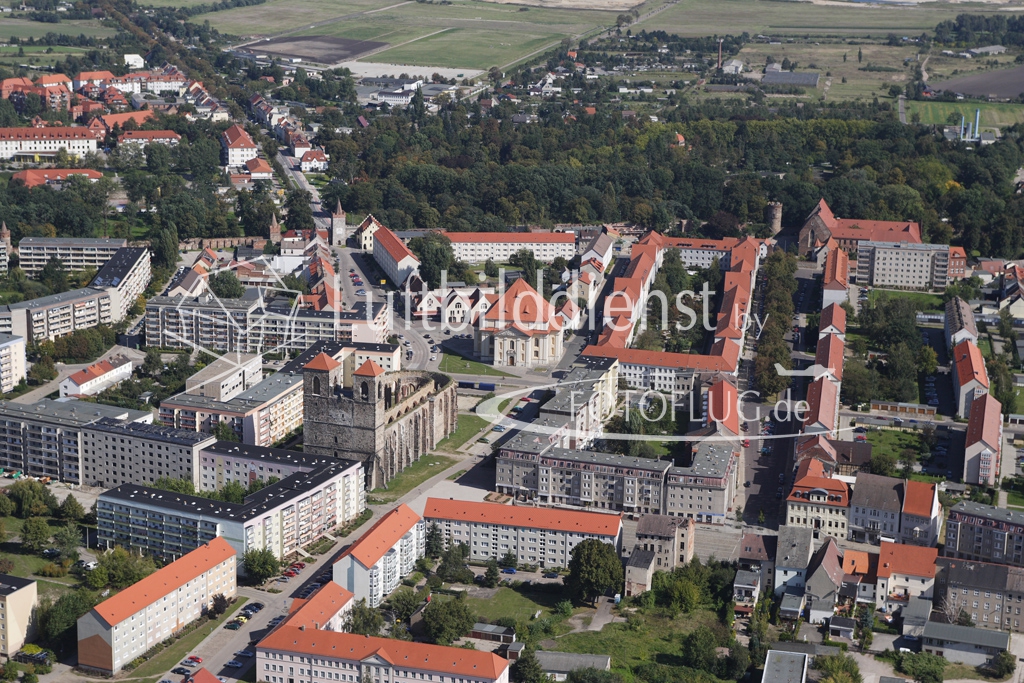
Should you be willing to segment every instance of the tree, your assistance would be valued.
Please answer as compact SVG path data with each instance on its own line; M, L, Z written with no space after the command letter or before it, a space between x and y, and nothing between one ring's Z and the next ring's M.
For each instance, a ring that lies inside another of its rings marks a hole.
M1003 651L994 657L991 666L995 677L1003 679L1007 678L1015 672L1017 660L1014 654L1008 651Z
M465 561L469 554L468 546L461 543L457 544L453 543L445 550L435 574L444 581L451 583L472 583L474 579L473 572L465 566Z
M246 574L255 584L262 584L277 573L280 565L273 551L268 548L251 548L243 554L242 563Z
M432 289L440 288L443 276L455 262L455 255L449 238L437 232L429 232L422 237L415 238L409 241L409 248L420 260L420 275ZM445 280L453 280L446 275Z
M858 48L858 63L861 63L863 60L863 53L861 48Z
M58 513L61 519L63 519L77 522L85 516L85 511L82 505L72 494L68 494L60 506Z
M44 356L38 361L33 364L28 374L30 378L38 384L43 384L57 378L57 372L52 358L48 356Z
M37 552L48 546L52 535L48 524L45 519L38 517L30 517L24 522L21 533L21 540L24 545L30 549Z
M911 677L919 683L942 683L944 671L947 661L942 657L933 654L921 652L923 653L900 653L896 667L898 671Z
M284 223L288 230L315 230L315 225L311 206L312 196L307 190L295 190L290 192L284 204L286 212Z
M717 640L712 630L706 626L701 626L683 638L682 649L682 659L686 666L712 673L718 672Z
M241 298L245 293L245 288L240 282L234 273L230 271L221 271L210 276L208 280L209 289L220 299L234 299Z
M500 567L507 568L514 568L518 566L518 558L513 550L507 550L497 562Z
M445 547L443 534L437 522L432 522L428 528L425 541L425 550L428 557L435 558L439 557L444 553Z
M69 289L68 282L68 271L60 259L56 257L51 257L39 274L38 278L53 294L65 292Z
M394 610L396 619L400 621L404 621L410 618L423 601L419 594L412 590L402 590L394 593L390 600L391 608Z
M573 548L569 565L569 576L566 583L570 593L576 600L592 599L610 589L616 589L621 586L623 579L622 565L613 546L594 539L586 539Z
M88 588L95 590L99 590L105 587L109 584L109 576L106 568L98 566L85 574L85 583Z
M211 602L210 613L215 617L219 616L225 613L229 606L229 602L222 592L214 595Z
M148 375L155 376L162 368L163 364L160 352L157 348L151 348L146 350L146 355L142 367L142 371Z
M499 568L497 562L494 558L491 558L488 563L487 569L484 576L484 584L486 587L493 588L498 585L500 578Z
M817 670L822 671L824 677L830 677L838 681L845 680L849 683L862 683L862 677L857 663L852 656L845 654L839 654L816 657L813 666Z
M457 598L450 600L432 600L423 613L425 635L430 641L442 645L449 645L455 640L463 636L471 630L477 619L466 604L461 592Z
M25 479L20 479L6 489L6 493L15 506L15 514L22 518L49 516L53 515L59 508L59 504L50 489L38 481Z
M0 492L0 517L7 517L13 515L15 508L15 503L6 495Z
M346 624L346 631L359 635L378 636L384 624L384 618L378 610L367 605L365 599L360 599L353 607L348 616Z
M133 554L118 546L97 556L98 565L106 570L109 585L115 588L125 588L138 582L157 570L152 557Z
M931 346L922 346L917 357L917 368L919 372L928 375L934 374L938 366L938 359L936 351Z
M82 535L77 523L73 521L69 521L57 529L53 534L53 544L60 554L60 558L73 560L77 559L78 553L78 549L82 542Z
M623 683L622 676L615 672L598 669L590 667L570 671L566 679L568 683Z
M544 683L550 680L545 673L535 655L533 648L526 648L510 669L510 677L513 683Z
M71 639L75 634L75 629L78 619L90 610L96 603L96 596L91 591L80 589L64 593L53 603L42 599L38 612L39 633L43 641L55 646L59 653L63 648L65 639Z
M895 475L897 467L897 459L895 455L885 452L872 453L870 464L870 472L877 475L890 477Z

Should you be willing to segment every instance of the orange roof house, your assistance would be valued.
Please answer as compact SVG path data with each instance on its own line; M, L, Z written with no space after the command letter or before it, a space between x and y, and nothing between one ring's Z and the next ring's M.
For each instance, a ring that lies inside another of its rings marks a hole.
M113 129L115 125L119 125L123 129L128 121L134 121L134 123L140 126L151 119L155 118L155 114L149 110L138 110L140 111L127 112L115 114L110 114L99 117L105 129L109 131Z
M84 176L93 183L104 176L101 172L90 169L50 169L31 169L19 171L12 175L12 180L20 180L29 188L38 186L63 183L72 175Z
M138 618L136 623L147 623L149 628L172 634L201 616L217 593L232 598L236 591L236 551L223 537L217 537L97 605L78 620L78 659L81 666L112 674L133 658L135 642L114 633L122 623ZM150 609L159 602L167 608Z
M846 290L849 288L849 263L847 253L842 249L837 249L829 252L824 267L823 288L833 290L839 289Z
M836 335L845 341L845 335L847 324L847 314L845 309L840 304L832 303L822 309L819 320L819 340L823 338L827 335Z
M804 431L809 434L824 433L834 438L837 424L839 401L839 389L837 384L825 377L821 377L809 385L806 399L809 406L804 422Z
M989 384L985 362L980 350L971 339L965 339L954 347L952 354L953 383L957 406L957 416L967 418L971 411L971 403L980 395L988 392Z
M340 555L333 565L334 581L347 590L367 601L368 606L375 607L397 587L402 577L413 570L417 558L422 557L425 540L425 531L423 520L404 503L387 513L365 533ZM377 577L371 582L371 573Z
M737 389L732 383L725 380L719 380L708 389L708 408L707 423L713 423L728 430L730 436L737 436L740 432L740 421L738 395Z
M918 244L922 243L920 226L917 222L903 221L882 221L855 219L840 219L835 217L825 200L821 199L818 204L805 221L799 235L799 249L801 254L807 254L833 237L842 249L856 250L859 241L902 242Z
M1000 475L1002 436L1002 404L987 392L972 400L965 444L964 471L963 477L965 482L976 485L994 486Z
M567 510L559 510L557 514L550 514L550 510L535 507L506 505L498 503L478 502L437 498L427 498L423 516L426 523L438 522L443 530L446 522L459 522L486 525L501 525L528 529L543 530L602 537L614 545L622 529L622 514ZM493 550L486 550L487 557L493 555Z

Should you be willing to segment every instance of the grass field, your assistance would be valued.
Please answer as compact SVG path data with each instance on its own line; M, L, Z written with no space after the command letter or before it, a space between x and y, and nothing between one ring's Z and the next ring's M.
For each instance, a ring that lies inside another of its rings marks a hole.
M891 298L902 298L910 300L915 306L918 311L925 312L939 312L944 311L944 304L940 296L923 292L905 292L897 291L872 289L869 294L869 301L875 302L882 293Z
M901 35L917 35L924 31L932 31L939 22L954 18L961 13L1000 14L993 5L978 3L923 3L915 6L848 3L845 7L837 4L818 5L807 2L752 0L718 0L712 3L701 0L680 0L663 12L631 26L633 34L642 29L658 30L690 36L700 36L716 34L738 34L744 31L763 34L870 35L881 38L890 33Z
M457 355L447 353L442 355L438 368L440 372L465 374L474 375L482 375L494 377L511 377L515 376L479 362L467 359Z
M908 449L918 450L920 443L920 437L917 433L892 430L874 430L866 432L867 440L872 446L872 454L886 453L898 459L903 450Z
M499 587L496 594L490 599L467 598L466 603L472 609L474 613L492 623L497 619L503 617L512 617L518 620L527 621L539 610L546 615L550 613L557 602L565 599L564 595L557 591L532 591L527 587L521 587L515 590L508 587Z
M504 66L548 45L557 44L562 38L562 34L542 33L525 33L516 28L510 28L510 32L455 28L451 28L401 46L374 54L362 61L391 63L415 66L435 66L457 68L471 68L485 70L493 66Z
M246 602L248 598L239 596L233 604L229 606L225 614L190 633L137 668L131 674L133 678L156 675L167 672L193 650L208 636L219 627L236 611Z
M460 413L458 417L458 425L456 429L452 434L441 441L436 448L443 450L454 452L463 446L467 440L471 438L488 425L489 421L477 415Z
M405 469L389 482L388 487L375 489L370 494L376 501L385 502L390 502L404 495L426 480L452 465L456 460L446 456L434 454L429 454L422 457Z
M0 37L5 40L10 37L25 38L40 38L49 33L62 33L76 36L82 34L92 37L109 37L114 35L116 31L101 25L98 21L67 21L56 24L45 23L16 18L0 18ZM15 55L18 48L14 48Z
M1017 104L941 102L907 101L906 105L908 116L916 112L920 117L920 124L946 124L951 114L955 119L955 125L959 125L961 116L966 117L967 121L973 124L976 110L981 109L981 128L1001 128L1024 122L1024 105Z
M991 341L986 335L978 338L978 347L985 359L991 359L993 356Z

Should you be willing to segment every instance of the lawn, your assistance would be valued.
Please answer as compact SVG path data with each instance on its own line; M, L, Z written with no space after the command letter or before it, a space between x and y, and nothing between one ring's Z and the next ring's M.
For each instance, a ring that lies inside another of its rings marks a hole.
M676 661L681 652L682 636L689 633L702 624L714 625L717 621L716 615L708 610L672 619L665 617L645 616L645 628L632 630L624 623L607 624L601 631L588 631L568 634L557 639L557 650L574 653L611 655L612 669L620 671L630 671L635 666L654 661L669 663Z
M565 595L560 591L548 590L532 590L528 587L521 587L517 589L502 586L497 589L497 593L490 599L467 598L466 603L474 613L492 623L500 617L511 617L523 621L529 621L538 610L542 611L545 615L549 614L559 601L566 599Z
M441 358L438 368L440 372L457 374L478 375L501 377L512 377L516 376L496 369L491 366L450 353L444 353Z
M404 495L430 478L455 463L455 458L434 454L429 454L422 457L401 472L388 484L387 488L379 488L370 492L373 498L383 503L392 501Z
M76 36L82 34L91 37L109 37L114 36L117 30L103 26L97 21L86 20L80 21L63 21L59 24L53 24L18 18L0 18L0 34L5 40L9 37L14 37L26 39L31 37L38 39L43 37L48 33L61 33Z
M906 105L908 117L915 112L919 113L921 124L946 124L951 114L955 119L955 125L959 126L961 115L973 125L976 110L981 109L981 129L1001 128L1024 122L1024 105L1018 104L949 102L907 101Z
M495 30L481 30L477 28L446 27L433 34L391 49L376 53L362 61L390 63L417 66L434 66L454 68L468 68L485 70L493 66L503 67L514 63L532 53L558 44L564 35L547 32L519 32L519 27L509 27L510 32Z
M993 355L991 341L986 335L978 338L978 348L986 360L991 359Z
M248 598L239 596L233 604L229 606L225 614L190 633L147 661L132 672L130 677L135 678L164 674L173 668L191 652L196 649L203 640L218 628L236 611L246 602Z
M944 312L944 303L941 296L924 292L911 292L888 290L872 289L869 293L869 301L873 302L877 300L883 293L890 298L902 298L911 301L917 310L923 312Z
M464 445L467 441L478 433L491 422L477 415L460 413L458 417L458 424L456 430L438 444L437 449L453 452L456 451Z
M869 430L866 435L868 441L872 446L872 454L887 453L898 459L902 451L909 448L917 452L920 445L920 435L914 432L906 432L894 430Z

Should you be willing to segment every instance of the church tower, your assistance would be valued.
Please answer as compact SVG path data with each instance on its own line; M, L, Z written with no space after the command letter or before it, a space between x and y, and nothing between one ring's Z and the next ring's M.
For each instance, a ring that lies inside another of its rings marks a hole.
M335 246L345 246L347 238L347 221L346 214L342 207L339 199L331 215L331 243Z
M272 217L272 221L269 228L269 239L274 244L280 244L282 240L280 227L275 214Z

